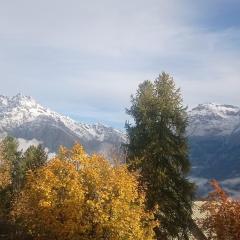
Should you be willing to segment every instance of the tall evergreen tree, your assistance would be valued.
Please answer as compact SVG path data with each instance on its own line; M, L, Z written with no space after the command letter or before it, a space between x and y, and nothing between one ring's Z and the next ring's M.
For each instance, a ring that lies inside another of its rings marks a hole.
M126 123L126 128L129 141L127 145L127 160L130 169L140 171L140 180L142 184L146 189L147 202L146 203L147 208L152 209L157 206L159 207L156 217L160 222L160 226L156 231L159 239L167 239L174 237L181 239L188 239L189 223L191 219L191 206L193 197L194 187L186 178L190 168L188 156L188 149L185 131L187 124L187 116L186 109L183 105L180 90L176 88L173 78L167 74L163 72L154 82L146 81L139 85L136 95L131 97L131 107L126 112L133 118L134 124Z

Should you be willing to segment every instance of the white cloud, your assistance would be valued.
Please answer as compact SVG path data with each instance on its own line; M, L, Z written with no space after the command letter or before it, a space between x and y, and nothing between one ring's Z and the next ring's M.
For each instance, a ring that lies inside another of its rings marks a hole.
M39 146L37 145L42 144L42 142L41 142L36 139L27 140L22 138L19 138L17 139L19 144L18 150L21 151L25 152L30 146Z

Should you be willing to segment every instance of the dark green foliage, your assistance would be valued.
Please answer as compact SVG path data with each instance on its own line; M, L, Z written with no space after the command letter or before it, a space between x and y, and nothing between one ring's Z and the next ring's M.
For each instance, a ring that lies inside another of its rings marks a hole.
M34 170L39 167L43 166L46 162L48 157L47 154L41 145L36 146L31 146L23 153L22 151L18 151L18 147L19 145L17 140L12 137L8 136L3 141L3 154L5 158L6 159L11 163L12 169L11 174L12 172L12 185L13 191L19 191L23 183L26 173L30 170Z
M26 151L23 156L25 167L25 171L31 170L33 171L38 168L42 166L46 163L48 158L47 154L44 149L41 145L36 146L38 147L32 146L30 146Z
M11 204L13 200L16 195L21 189L23 185L27 171L31 170L33 171L37 168L42 166L46 163L47 159L47 154L40 144L38 147L31 146L27 149L25 153L17 149L19 145L17 140L12 137L8 136L2 142L2 154L4 158L8 161L11 168L11 184L5 188L0 190L0 205L5 215L7 216L11 210Z
M9 136L2 141L2 153L1 153L4 159L8 162L11 167L11 173L10 171L11 177L11 184L4 188L0 190L0 203L2 210L3 215L4 214L5 218L8 218L8 215L11 210L11 203L15 194L19 189L21 181L22 183L23 175L21 163L21 152L18 151L18 142L13 138Z
M6 160L9 161L12 169L11 170L12 186L11 186L13 191L18 191L21 185L24 175L24 166L22 156L22 152L18 151L18 144L17 140L12 137L8 136L3 141L3 155Z
M160 228L156 230L160 240L170 237L177 237L181 239L187 239L188 225L191 215L191 205L193 196L194 188L193 184L188 181L186 177L190 169L190 164L188 158L188 149L185 131L187 124L187 117L186 108L183 107L180 90L176 88L173 80L167 73L162 73L154 82L146 81L139 85L136 95L131 98L132 107L126 111L134 120L134 125L126 124L126 128L129 140L129 144L127 144L127 159L130 169L137 170L140 172L142 184L146 187L147 201L147 206L150 210L159 204L160 209L156 215L160 222Z

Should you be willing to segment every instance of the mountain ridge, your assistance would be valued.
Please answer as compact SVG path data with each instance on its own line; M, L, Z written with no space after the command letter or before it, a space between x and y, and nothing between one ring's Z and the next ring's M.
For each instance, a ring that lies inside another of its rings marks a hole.
M30 140L32 138L43 142L43 134L41 134L41 127L50 132L60 139L61 137L66 139L68 138L71 143L74 141L79 141L90 151L91 145L103 143L115 144L119 144L126 141L125 134L119 130L107 126L99 123L97 124L90 124L80 123L70 118L44 107L38 103L30 96L25 96L21 94L17 94L16 96L10 97L0 95L0 135L10 134L14 136ZM47 146L52 151L57 151L57 145L54 146L48 141L49 145L53 146ZM70 144L66 144L67 140L58 142L69 146ZM30 131L32 127L35 131L35 133ZM49 139L54 141L48 133ZM92 147L96 150L100 150L93 146ZM39 136L34 136L34 134Z
M188 116L189 114L189 126L187 130L187 135L190 136L218 135L229 135L233 133L240 124L240 108L236 106L223 104L211 103L201 104L189 111Z
M35 144L40 143L51 152L57 152L59 146L63 145L70 148L75 142L80 142L89 154L95 152L107 155L114 148L118 147L128 140L125 133L102 124L90 124L80 123L70 118L53 111L39 104L31 97L19 94L12 97L0 95L0 137L4 137L8 134L19 139L25 144L29 145L29 141ZM189 145L189 156L192 166L190 177L199 184L199 189L200 195L205 194L209 189L206 184L208 180L214 178L222 182L229 191L235 194L240 190L240 108L232 105L212 103L200 104L188 112L189 120L189 125L187 129L187 134Z
M44 107L38 103L35 99L30 96L26 96L20 93L12 97L0 95L0 117L1 127L7 128L11 125L16 126L20 125L23 123L30 122L40 116L45 116L54 118L56 121L60 121L62 122L73 131L82 136L87 133L95 137L96 132L92 129L105 128L114 129L114 131L124 134L124 132L105 125L100 123L94 124L81 123L76 121L71 118L53 111L46 107ZM189 121L189 126L187 130L187 135L194 136L201 136L205 134L211 134L207 128L218 124L222 121L221 128L223 124L227 125L217 134L228 135L232 133L239 127L240 121L240 108L236 106L224 104L212 103L203 103L205 104L200 104L188 111ZM199 125L197 131L196 129L196 125ZM100 136L97 137L101 138Z

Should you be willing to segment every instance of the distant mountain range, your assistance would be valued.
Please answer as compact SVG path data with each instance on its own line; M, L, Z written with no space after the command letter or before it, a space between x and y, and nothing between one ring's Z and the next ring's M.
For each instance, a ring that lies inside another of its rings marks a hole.
M71 147L76 142L80 142L85 148L88 153L98 152L103 153L127 140L124 133L118 130L106 126L102 124L92 124L94 125L79 123L69 118L59 114L44 107L39 104L31 97L19 94L13 97L0 96L0 137L3 137L8 134L17 138L20 139L20 143L27 144L39 142L51 152L57 152L60 145ZM26 146L22 146L23 149Z
M41 143L52 152L56 152L59 146L63 145L68 147L72 146L74 142L80 142L89 153L98 152L106 154L113 148L117 147L127 140L125 133L102 124L87 124L79 123L73 120L40 105L31 97L18 94L17 96L9 97L0 95L0 137L4 137L8 134L18 138L23 149L32 144ZM229 105L223 105L212 103L201 104L189 111L189 126L187 129L187 133L189 141L190 155L192 166L191 178L199 184L199 194L204 194L208 190L207 183L209 179L216 178L234 195L240 194L240 108Z

